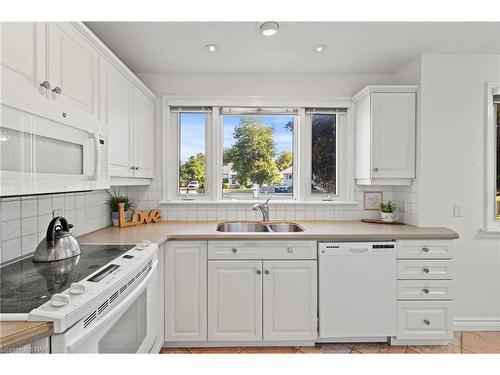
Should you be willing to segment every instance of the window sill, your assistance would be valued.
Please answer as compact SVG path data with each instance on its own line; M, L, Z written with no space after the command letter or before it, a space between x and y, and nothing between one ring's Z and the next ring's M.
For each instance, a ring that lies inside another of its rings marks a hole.
M480 231L481 237L486 238L500 238L500 226L495 226L497 227L491 227L481 228Z
M264 196L262 199L257 200L219 200L215 201L211 200L179 200L163 201L159 201L159 204L163 204L168 205L168 204L193 205L199 204L210 205L239 205L237 204L245 205L258 203L262 203L265 198ZM316 205L323 204L327 205L350 206L354 206L359 204L359 202L353 201L333 201L315 200L307 201L285 200L271 200L270 203L272 205Z

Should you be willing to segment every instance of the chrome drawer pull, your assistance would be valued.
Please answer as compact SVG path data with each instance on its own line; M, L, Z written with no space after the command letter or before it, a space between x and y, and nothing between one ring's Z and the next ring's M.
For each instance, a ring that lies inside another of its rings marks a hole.
M423 247L422 250L424 252L429 252L429 248L427 247Z
M425 288L422 290L425 294L429 294L429 289Z
M235 248L233 248L232 251L233 253L237 253L237 249Z
M423 268L423 272L425 273L429 273L430 272L429 268Z
M293 251L294 250L290 247L288 247L287 250L288 253L292 253Z
M423 321L425 325L430 325L430 321L426 319Z
M257 275L260 275L261 274L261 270L256 270Z
M269 270L266 270L263 272L267 275L269 275Z

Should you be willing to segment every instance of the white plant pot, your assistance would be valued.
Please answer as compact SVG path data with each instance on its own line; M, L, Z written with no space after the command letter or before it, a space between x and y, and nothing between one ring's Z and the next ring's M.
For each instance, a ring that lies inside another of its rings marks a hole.
M111 213L111 217L113 226L119 226L119 212L116 211ZM125 218L128 220L130 220L131 215L132 211L130 210L126 211L125 212Z
M398 218L398 214L394 213L391 213L381 212L381 220L385 222L395 222Z

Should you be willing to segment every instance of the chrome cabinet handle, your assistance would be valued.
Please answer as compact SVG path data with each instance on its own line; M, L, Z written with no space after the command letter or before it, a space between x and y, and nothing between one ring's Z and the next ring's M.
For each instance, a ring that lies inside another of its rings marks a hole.
M139 170L139 167L137 166L136 165L135 170Z
M267 275L269 275L270 271L269 273L269 270L265 270L264 273Z
M379 170L379 168L375 167L377 168L373 168L374 173L375 172L378 172Z
M423 268L423 272L425 273L429 273L430 272L429 268Z
M261 270L256 270L257 275L260 275L261 274Z
M425 321L423 321L425 325L430 325L430 321L426 319L423 320Z
M132 170L135 170L135 167L133 166L129 168Z
M53 89L52 88L52 92L54 92L56 94L61 94L62 92L61 88L57 86Z
M233 248L232 251L233 253L237 253L237 249L235 248Z
M424 252L429 252L429 248L427 247L423 247L422 250Z
M425 288L421 290L426 294L429 294L429 289Z
M289 247L288 246L287 251L288 253L292 253L293 252L293 248Z
M40 86L46 89L50 89L51 86L49 82L47 81L42 81L44 82L40 83Z

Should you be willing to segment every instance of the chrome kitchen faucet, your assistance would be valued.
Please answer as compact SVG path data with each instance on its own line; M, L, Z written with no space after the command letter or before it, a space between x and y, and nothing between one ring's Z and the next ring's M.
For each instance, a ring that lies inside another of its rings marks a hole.
M270 198L263 203L261 204L254 204L252 208L253 210L257 210L260 209L262 213L263 217L263 222L268 222L269 220L269 206L268 202L270 201Z

